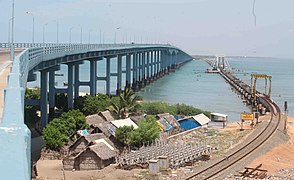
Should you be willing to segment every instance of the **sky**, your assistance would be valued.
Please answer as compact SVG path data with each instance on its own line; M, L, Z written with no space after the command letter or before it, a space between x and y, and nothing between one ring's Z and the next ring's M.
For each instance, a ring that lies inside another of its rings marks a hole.
M254 22L253 9L253 0L15 0L15 29L14 42L32 42L32 16L25 13L28 11L33 13L35 21L35 42L43 42L43 29L45 42L56 42L57 21L59 25L59 42L68 43L71 35L71 42L80 43L80 32L82 26L82 43L101 43L114 43L116 38L117 43L131 42L140 43L170 43L191 54L236 55L277 57L294 58L294 0L255 0L256 27ZM0 42L8 42L8 25L11 14L12 0L0 0Z

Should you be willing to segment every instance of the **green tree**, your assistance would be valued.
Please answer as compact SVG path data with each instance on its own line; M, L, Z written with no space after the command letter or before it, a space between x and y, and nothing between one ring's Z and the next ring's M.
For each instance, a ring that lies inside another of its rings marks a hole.
M36 126L36 121L37 123L40 119L38 115L37 114L38 109L39 111L39 106L35 106L27 105L24 108L24 121L27 126L31 128L35 128ZM25 92L25 99L32 99L36 100L40 99L40 88L35 88L29 89L27 88Z
M75 108L80 110L85 116L97 113L100 111L104 111L110 104L110 99L107 95L103 94L97 94L96 96L92 96L86 95L87 96L76 98L78 99L76 103L75 104Z
M54 118L43 130L43 137L44 143L46 148L54 150L57 150L61 148L64 144L68 142L69 138L70 134L71 135L78 130L90 128L86 122L85 116L78 110L71 110L71 111L63 113L59 118Z
M125 118L129 117L129 114L136 111L140 106L139 101L143 99L139 96L135 95L135 93L132 89L126 88L125 88L123 92L118 96L120 100L116 101L112 101L110 106L107 109L114 113L120 118Z
M25 99L40 99L40 88L26 88L25 93Z
M174 114L176 112L176 108L175 107L168 104L164 102L145 102L142 104L142 108L141 108L144 113L154 115L165 113L169 113Z
M153 115L165 113L175 114L188 116L195 115L202 113L209 117L210 116L210 112L201 110L192 106L184 104L180 104L170 105L166 103L162 102L145 102L143 103L142 104L141 111L147 114L151 114Z
M155 139L159 138L160 133L160 129L158 125L154 116L147 116L144 120L140 122L139 127L133 131L132 132L130 136L130 144L137 147L141 147L144 144L148 144L152 143Z
M55 104L56 108L61 109L64 111L62 112L67 112L68 110L68 98L66 93L57 93L55 96Z
M46 128L43 130L43 134L42 139L43 137L45 147L52 150L58 150L64 146L64 145L68 140L68 136L67 136L59 131L55 126L48 124Z
M132 126L122 126L124 127L120 127L116 129L115 133L115 137L120 141L124 143L129 145L130 141L130 137L133 131L134 131L134 127Z

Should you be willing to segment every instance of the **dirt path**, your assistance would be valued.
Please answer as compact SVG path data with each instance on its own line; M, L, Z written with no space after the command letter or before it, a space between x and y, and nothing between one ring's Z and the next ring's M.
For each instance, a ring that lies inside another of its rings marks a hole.
M254 167L258 166L256 165L262 164L262 169L264 169L268 170L268 175L272 175L276 174L279 170L284 169L290 168L294 168L294 117L289 117L289 115L287 119L288 125L287 130L289 138L288 142L284 144L282 144L274 148L270 151L262 156L256 159L251 163L247 166Z

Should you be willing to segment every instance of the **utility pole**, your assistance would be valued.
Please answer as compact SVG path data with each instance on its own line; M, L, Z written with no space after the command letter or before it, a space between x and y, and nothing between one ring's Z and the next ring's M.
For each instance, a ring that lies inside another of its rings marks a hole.
M12 18L11 33L11 37L10 52L10 61L14 61L14 0L12 2L12 15L11 20Z

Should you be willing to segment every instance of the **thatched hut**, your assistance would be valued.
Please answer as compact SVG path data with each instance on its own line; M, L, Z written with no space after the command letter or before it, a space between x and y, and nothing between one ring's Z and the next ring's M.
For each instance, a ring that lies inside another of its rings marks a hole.
M97 140L102 139L103 139L112 146L114 147L114 144L102 133L95 133L97 134L93 134L79 137L69 148L69 153L72 154L77 154L84 150L85 149L89 146L95 144Z
M114 119L111 114L110 111L106 110L108 111L98 112L98 115L102 117L104 120L109 122L114 120Z
M65 158L63 161L64 169L67 170L73 170L71 169L80 170L93 170L102 169L115 161L116 153L115 149L109 144L104 141L102 141L94 145L88 147L80 153L74 157Z

